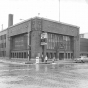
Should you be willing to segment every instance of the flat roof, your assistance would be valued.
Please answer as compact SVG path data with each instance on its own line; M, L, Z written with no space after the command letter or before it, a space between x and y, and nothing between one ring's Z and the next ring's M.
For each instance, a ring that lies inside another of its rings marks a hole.
M37 18L42 19L53 22L61 24L70 26L80 28L79 26L74 25L66 23L63 22L50 19L41 17L34 17Z
M35 18L40 19L42 19L53 22L65 25L74 27L79 28L81 27L74 25L62 22L53 20L51 19L40 17L36 17L38 16L34 17L33 17L26 20L22 20L24 21L11 25L13 26L8 27L5 29L0 31L1 32L2 32L8 29L9 28L11 28L18 25L26 22L31 20L32 19L37 19Z
M65 25L71 26L74 27L81 28L79 27L78 26L66 23L57 21L51 19L40 17L36 17L38 16L31 18L30 18L21 22L20 22L9 27L9 28L12 27L13 27L26 22L31 20L32 19L37 19L35 18L40 19L42 19L53 22L58 23Z

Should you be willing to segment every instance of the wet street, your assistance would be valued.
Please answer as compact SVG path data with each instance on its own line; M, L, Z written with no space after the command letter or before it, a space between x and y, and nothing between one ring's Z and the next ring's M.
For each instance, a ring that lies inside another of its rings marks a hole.
M4 63L0 63L0 88L88 88L88 63L82 63L66 64L67 63L63 64L34 64L26 65L14 64Z

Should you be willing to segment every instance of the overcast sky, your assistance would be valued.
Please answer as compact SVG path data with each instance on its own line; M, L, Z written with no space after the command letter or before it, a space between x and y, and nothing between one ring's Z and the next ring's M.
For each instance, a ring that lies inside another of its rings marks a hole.
M21 19L26 20L32 17L38 16L38 14L39 12L40 14L39 16L42 17L54 20L59 21L59 0L0 0L0 30L2 30L2 26L1 26L3 23L3 27L4 29L8 27L8 14L14 14L14 19L13 23L15 24L20 22L23 21L19 19ZM80 33L85 33L87 32L88 34L88 0L60 0L60 21L66 23L75 25L80 27Z

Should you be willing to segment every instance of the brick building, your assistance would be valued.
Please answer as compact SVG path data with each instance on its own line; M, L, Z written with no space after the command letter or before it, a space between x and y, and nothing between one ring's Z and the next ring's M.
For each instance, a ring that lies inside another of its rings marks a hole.
M80 56L88 56L88 39L86 38L80 38Z
M27 59L28 58L28 54L30 57L31 58L35 58L39 53L40 57L43 53L44 56L48 55L46 56L50 59L54 57L54 56L58 59L71 58L75 57L73 58L79 57L80 52L80 48L79 31L79 27L72 25L71 25L64 23L51 20L43 18L38 17L32 18L22 22L15 25L13 25L13 16L11 13L9 16L9 21L8 28L5 30L0 32L0 38L3 34L3 40L0 39L0 44L2 44L2 41L5 47L0 47L0 52L1 52L5 53L5 55L1 55L1 53L0 54L0 56L7 56L5 57L16 58L23 58ZM42 41L42 35L45 34L46 36L45 41ZM29 51L29 54L28 53Z
M8 30L2 30L4 31L0 32L0 57L5 57L6 55L6 45L7 39L6 41L7 37L6 39L7 31Z
M83 33L81 34L80 35L80 56L88 56L88 33Z

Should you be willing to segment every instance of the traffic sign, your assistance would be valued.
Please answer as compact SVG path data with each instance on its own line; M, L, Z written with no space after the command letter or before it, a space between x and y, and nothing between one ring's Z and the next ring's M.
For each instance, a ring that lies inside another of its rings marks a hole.
M41 33L41 39L47 38L47 33Z

